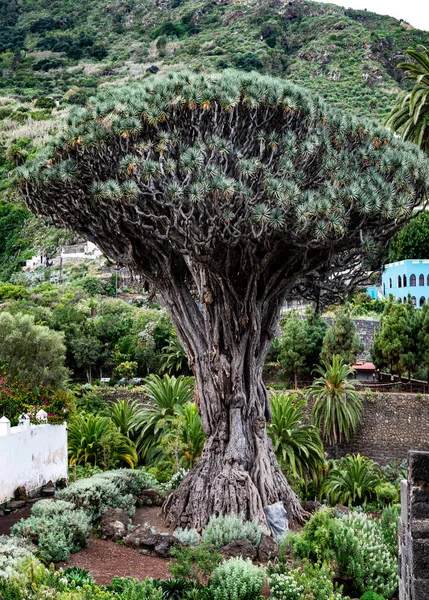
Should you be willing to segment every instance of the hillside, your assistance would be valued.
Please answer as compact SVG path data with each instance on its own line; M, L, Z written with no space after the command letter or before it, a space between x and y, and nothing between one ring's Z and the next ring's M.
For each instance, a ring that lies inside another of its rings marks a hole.
M401 86L401 73L394 69L408 46L429 42L429 32L420 31L392 18L336 6L300 0L87 0L6 0L0 4L0 192L3 198L0 205L0 279L8 278L21 259L32 253L34 245L22 227L27 215L23 210L7 204L9 185L8 172L34 153L50 133L61 127L71 104L84 104L100 87L145 77L151 72L188 68L194 70L221 70L232 67L249 71L254 70L286 78L319 92L332 103L347 111L384 120Z

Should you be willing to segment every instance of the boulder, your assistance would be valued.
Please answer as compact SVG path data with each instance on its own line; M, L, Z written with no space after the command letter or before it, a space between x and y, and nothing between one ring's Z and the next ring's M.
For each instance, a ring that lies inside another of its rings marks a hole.
M302 503L302 507L304 511L308 513L313 514L322 507L321 503L317 501L308 501L304 503Z
M180 543L178 539L172 535L168 534L158 534L158 541L153 550L161 557L166 558L170 557L171 553L171 549L173 545Z
M100 537L103 539L109 539L115 541L122 539L127 535L128 527L130 520L128 516L123 509L117 508L107 508L101 517L100 526Z
M6 508L10 510L10 511L14 511L24 507L26 505L26 501L24 500L14 500L16 501L11 501L7 503Z
M347 507L343 505L338 504L334 506L334 512L340 513L344 515L348 515L350 513L350 509Z
M139 495L138 502L140 506L161 506L165 500L165 496L161 493L154 489L146 489Z
M14 493L14 499L17 501L24 500L22 501L27 501L28 499L28 495L24 486L20 486L18 487L17 487Z
M3 516L4 516L4 512L1 508L0 510L0 517Z
M236 557L249 558L253 561L255 559L257 554L257 550L250 540L246 539L242 539L230 543L220 549L220 553L226 558Z
M140 525L132 529L132 531L124 538L124 545L136 548L143 547L147 547L154 548L158 541L159 534L153 532L150 526L146 524Z
M279 556L279 548L277 543L274 538L264 533L262 533L260 542L257 553L257 557L258 561L265 563Z

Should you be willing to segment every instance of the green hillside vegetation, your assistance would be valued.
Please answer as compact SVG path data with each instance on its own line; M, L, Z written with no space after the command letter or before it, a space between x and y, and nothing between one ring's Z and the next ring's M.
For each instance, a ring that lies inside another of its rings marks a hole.
M0 280L7 280L20 263L40 249L22 229L30 217L23 207L11 207L10 172L33 155L50 134L60 129L70 106L85 104L101 87L147 77L152 72L187 68L197 71L219 71L232 67L247 71L253 70L288 79L317 91L332 103L349 112L385 120L403 84L401 72L396 69L408 46L429 43L429 33L415 29L403 22L373 13L306 1L261 0L210 0L89 0L81 4L74 0L7 0L0 6Z

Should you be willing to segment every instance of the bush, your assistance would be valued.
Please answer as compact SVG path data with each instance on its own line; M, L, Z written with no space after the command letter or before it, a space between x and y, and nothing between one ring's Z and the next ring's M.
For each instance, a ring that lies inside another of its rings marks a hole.
M211 580L210 585L214 600L255 600L259 598L266 575L265 569L252 564L250 559L245 560L240 557L236 557L225 561L215 569Z
M35 104L36 109L37 108L49 110L54 108L57 106L56 105L55 101L51 98L44 96L40 96L37 100Z
M56 498L74 503L77 508L83 508L93 523L101 516L107 507L124 509L131 517L135 513L135 503L134 496L140 494L144 489L153 488L157 484L150 475L142 470L121 469L114 471L108 471L95 475L88 479L82 479L72 483L69 487L57 492Z
M223 515L212 517L206 527L202 532L202 536L205 543L211 545L216 548L221 548L232 542L243 539L249 539L255 546L259 546L262 533L267 533L267 530L259 523L255 521L245 521L243 515L229 514L231 515Z
M94 580L90 573L86 570L82 568L75 566L71 566L73 567L68 567L63 570L62 576L67 580L68 584L72 583L75 587L80 587L86 584L90 584L94 582Z
M360 598L360 600L384 600L386 599L382 596L372 591L366 591Z
M43 560L56 562L66 560L70 554L86 546L91 526L90 519L83 510L76 510L75 505L71 503L62 501L41 500L32 507L32 514L28 519L24 519L15 524L11 530L12 535L25 538L37 544L38 548L38 554Z
M115 598L117 597L123 600L162 600L163 596L161 588L157 582L151 578L148 578L142 581L130 577L120 578L115 576L107 587L107 590L115 593Z
M3 578L7 579L15 574L17 565L24 560L34 558L34 554L35 548L29 544L26 540L16 537L0 536L0 579Z
M342 600L343 596L340 590L336 590L332 579L333 574L326 565L314 565L308 562L304 562L302 566L298 568L291 568L288 564L274 566L270 568L269 585L272 600L300 600L304 598L307 600Z
M183 546L178 544L174 546L171 551L172 560L170 570L171 575L177 579L181 579L192 582L197 582L202 583L210 577L214 569L219 566L222 559L221 554L206 544L201 544L197 546Z
M189 546L198 546L201 540L201 539L198 533L195 528L187 529L177 528L174 532L174 536L183 544Z
M302 534L290 534L286 541L291 547L295 557L336 564L340 576L351 578L356 591L361 593L370 588L374 591L388 597L395 591L397 584L397 547L396 536L397 508L388 508L380 520L376 520L365 514L357 511L335 519L333 511L319 510L305 526Z

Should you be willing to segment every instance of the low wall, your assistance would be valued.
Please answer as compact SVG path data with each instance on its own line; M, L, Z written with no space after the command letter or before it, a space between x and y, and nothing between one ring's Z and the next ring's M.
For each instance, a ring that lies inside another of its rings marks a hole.
M0 504L12 498L17 487L24 486L29 494L51 481L55 481L68 476L67 436L66 424L60 425L43 424L39 425L30 425L29 422L16 427L10 427L9 423L1 419L0 430Z
M374 393L370 399L366 398L364 402L364 412L362 422L347 444L338 447L338 456L344 456L348 453L360 453L382 464L386 464L392 460L401 461L407 457L407 453L410 448L422 451L429 451L429 397L416 394L383 393L383 394ZM327 453L332 457L336 456L334 450L329 448Z

